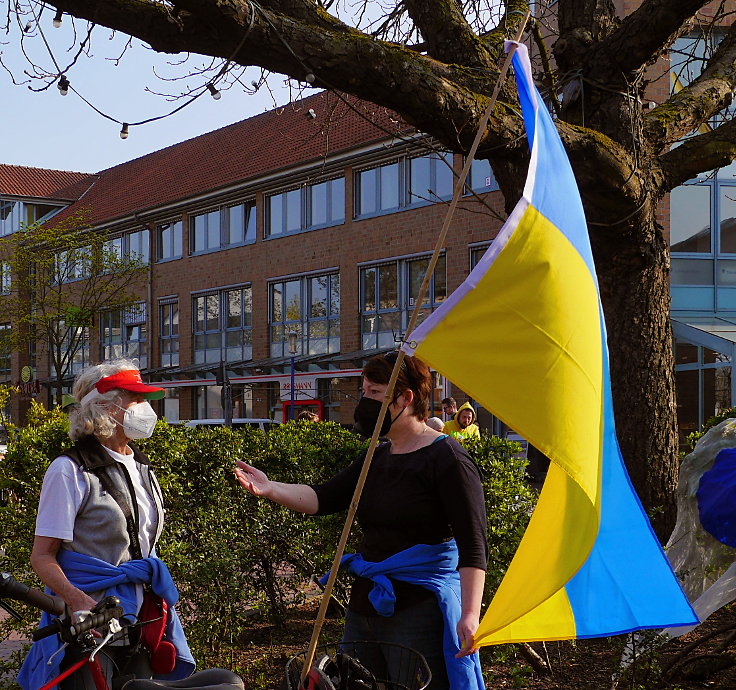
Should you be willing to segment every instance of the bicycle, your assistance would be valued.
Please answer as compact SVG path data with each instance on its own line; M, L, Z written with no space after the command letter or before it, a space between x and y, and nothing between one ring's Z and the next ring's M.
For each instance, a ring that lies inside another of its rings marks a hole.
M104 648L121 639L147 621L139 622L125 617L116 597L105 597L81 620L75 621L69 616L63 600L21 583L8 573L0 573L0 606L16 616L20 615L3 599L11 599L27 603L45 612L58 616L51 624L37 630L31 635L34 642L57 634L65 646L73 645L82 651L81 659L75 662L38 690L50 690L66 679L87 668L90 674L96 690L111 690L108 680L98 657L103 653ZM161 690L168 688L184 690L244 690L243 681L239 676L225 669L210 669L197 672L182 680L166 681L134 676L129 678L120 675L120 670L113 661L112 690ZM97 630L101 637L95 637L92 630Z
M290 658L285 666L285 690L425 690L431 681L432 675L424 656L414 649L398 644L379 641L328 642L318 646L310 669L302 681L303 670L308 652L303 651ZM381 672L370 662L378 656L389 662L391 670L386 666Z

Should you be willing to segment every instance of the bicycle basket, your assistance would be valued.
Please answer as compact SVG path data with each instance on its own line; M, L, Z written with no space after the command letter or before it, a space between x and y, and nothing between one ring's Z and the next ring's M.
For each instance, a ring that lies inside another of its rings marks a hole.
M308 651L299 652L286 663L286 690L364 690L424 690L431 682L431 672L423 655L411 648L396 644L377 641L358 641L324 644L316 648L312 667L305 680L305 685L300 686L301 674Z

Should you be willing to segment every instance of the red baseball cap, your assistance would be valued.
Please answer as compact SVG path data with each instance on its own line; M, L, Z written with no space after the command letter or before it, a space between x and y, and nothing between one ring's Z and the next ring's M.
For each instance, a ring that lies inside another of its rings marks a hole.
M140 373L136 368L129 370L124 370L110 376L100 379L95 385L98 392L102 394L114 389L120 389L143 394L144 398L151 400L155 400L163 398L165 394L165 390L160 387L156 387L145 384L142 379Z

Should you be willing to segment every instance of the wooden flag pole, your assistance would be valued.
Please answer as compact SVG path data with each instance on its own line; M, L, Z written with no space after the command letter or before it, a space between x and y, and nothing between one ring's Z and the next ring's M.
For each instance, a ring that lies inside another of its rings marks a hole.
M312 665L317 645L348 537L350 533L365 482L377 445L382 424L386 414L405 355L400 349L389 380L376 423L350 505L329 575L326 583L301 674L300 684L304 686L304 681ZM454 191L443 225L417 297L415 305L406 332L410 335L416 324L429 284L448 232L449 226L475 155L490 118L503 82L510 66L515 49L513 46L507 55L473 143L468 153L462 171L455 184ZM524 19L520 25L514 40L518 43L522 36L531 12L527 10Z

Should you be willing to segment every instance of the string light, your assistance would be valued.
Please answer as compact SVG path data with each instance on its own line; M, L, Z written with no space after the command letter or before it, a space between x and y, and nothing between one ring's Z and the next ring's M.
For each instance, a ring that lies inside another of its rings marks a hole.
M65 75L61 75L58 80L57 87L59 91L61 96L66 96L68 93L70 85L69 81Z
M129 127L128 123L123 123L119 135L122 140L127 139L129 134Z
M62 25L63 12L59 9L57 9L57 11L53 19L52 23L55 29L56 28L60 28Z
M312 72L308 72L305 76L305 82L311 84L309 85L314 84L315 80L315 76Z
M24 28L24 32L27 33L29 33L33 28L33 23L32 21L28 21Z
M221 92L217 89L213 83L209 83L208 82L207 87L211 95L214 100L220 100L221 96Z

